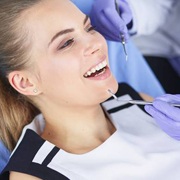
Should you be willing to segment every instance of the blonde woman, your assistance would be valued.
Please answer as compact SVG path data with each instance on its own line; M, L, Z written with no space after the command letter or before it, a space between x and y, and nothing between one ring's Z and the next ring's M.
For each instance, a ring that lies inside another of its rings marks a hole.
M0 13L2 26L0 26L0 48L1 58L0 62L1 114L1 139L12 152L10 160L3 172L1 178L14 180L24 179L29 180L46 179L50 180L55 179L129 179L178 179L180 175L180 155L180 144L168 136L158 128L152 118L136 105L130 105L123 102L119 103L110 97L108 90L110 90L122 99L141 98L138 94L125 84L120 85L118 90L118 85L110 70L108 63L108 52L105 40L91 25L89 18L82 13L68 0L17 0L0 0Z

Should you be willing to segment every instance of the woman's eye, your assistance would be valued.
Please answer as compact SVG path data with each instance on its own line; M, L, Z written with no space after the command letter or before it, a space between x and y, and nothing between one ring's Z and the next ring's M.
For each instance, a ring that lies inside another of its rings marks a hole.
M67 40L62 46L58 47L58 50L64 49L65 48L71 45L71 43L72 45L74 41L73 37L72 39Z
M88 28L87 31L88 32L95 30L96 27L94 26L92 26Z

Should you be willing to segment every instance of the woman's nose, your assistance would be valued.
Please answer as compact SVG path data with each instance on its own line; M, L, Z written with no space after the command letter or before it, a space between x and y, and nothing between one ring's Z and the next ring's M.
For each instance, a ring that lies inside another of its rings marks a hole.
M92 39L90 41L89 39L86 43L84 51L84 56L90 56L99 52L99 50L100 52L102 48L102 44L99 42L97 41L99 40Z

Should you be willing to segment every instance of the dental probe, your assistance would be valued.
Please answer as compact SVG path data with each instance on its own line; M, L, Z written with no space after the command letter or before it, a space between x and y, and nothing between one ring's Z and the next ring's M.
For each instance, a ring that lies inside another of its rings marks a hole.
M120 38L122 41L121 42L123 46L124 51L126 58L126 62L128 58L128 57L125 45L125 39L123 34L120 34ZM115 4L116 10L120 17L120 10L119 9L117 0L115 0Z
M108 91L112 96L115 100L128 103L139 105L152 105L153 103L154 102L150 102L141 100L124 100L118 99L116 95L115 94L111 92L112 91L108 89ZM176 107L180 107L180 104L170 103L169 102L170 105Z

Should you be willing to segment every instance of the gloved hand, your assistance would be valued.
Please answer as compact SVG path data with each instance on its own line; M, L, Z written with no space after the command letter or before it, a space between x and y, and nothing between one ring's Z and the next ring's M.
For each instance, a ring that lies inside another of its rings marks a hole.
M120 13L120 17L119 14L117 12L115 4L115 0L95 0L90 14L90 18L93 26L95 26L97 31L99 31L107 40L122 41L120 37L120 33L124 35L124 38L125 42L127 41L129 37L128 32L127 26L126 26L132 19L132 14L129 6L126 0L117 0L118 5Z
M167 102L171 103L175 103L180 104L180 93L179 95L175 95L167 94L157 98L153 101L153 106L149 105L147 105L145 106L145 110L153 117L162 130L168 134L168 135L177 140L180 140L180 108L171 106Z

